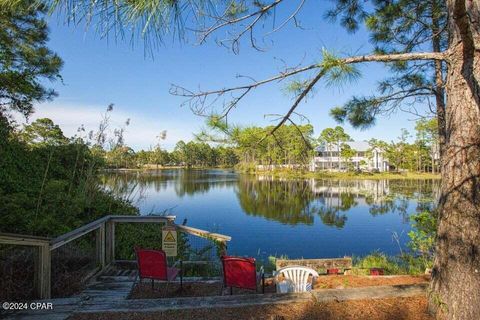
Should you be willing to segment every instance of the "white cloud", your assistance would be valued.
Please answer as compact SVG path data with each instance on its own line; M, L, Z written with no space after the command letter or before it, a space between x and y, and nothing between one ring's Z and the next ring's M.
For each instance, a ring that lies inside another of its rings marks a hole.
M148 117L114 106L113 110L110 114L110 120L109 133L111 134L113 129L123 127L127 119L130 119L130 125L126 127L126 131L124 135L126 143L136 150L146 149L156 144L156 138L162 130L167 130L167 138L160 143L164 148L172 150L178 140L189 140L193 138L192 135L196 128L190 124L162 114L160 120L155 117ZM67 137L74 136L81 125L85 127L86 132L93 130L97 130L103 114L106 112L106 106L97 106L76 104L65 102L53 102L43 104L37 107L35 113L30 117L29 122L39 118L49 118L59 125ZM25 123L24 119L17 118L18 123Z

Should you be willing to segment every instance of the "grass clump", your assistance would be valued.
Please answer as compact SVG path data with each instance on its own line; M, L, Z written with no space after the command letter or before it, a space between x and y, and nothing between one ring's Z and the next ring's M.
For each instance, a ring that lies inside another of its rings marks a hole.
M354 259L354 268L362 269L379 268L383 268L385 275L404 274L408 274L408 268L405 268L405 266L397 257L388 256L383 253L379 252L375 252L366 256Z

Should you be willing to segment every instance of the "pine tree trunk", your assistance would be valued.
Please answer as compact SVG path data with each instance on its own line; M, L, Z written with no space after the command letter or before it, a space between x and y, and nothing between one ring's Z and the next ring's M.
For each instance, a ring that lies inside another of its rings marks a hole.
M430 296L430 307L437 312L437 319L480 319L480 90L479 86L480 76L480 0L448 0L450 41L446 90L447 94L446 117L446 139L441 163L442 185L439 206L439 221L436 252Z
M434 92L436 105L439 145L439 153L441 156L445 143L446 137L445 102L444 77L442 62L443 61L437 60L434 62L435 76L435 81ZM441 28L438 19L439 10L440 5L438 0L432 0L432 48L434 52L441 52ZM434 174L434 169L432 166L432 171Z

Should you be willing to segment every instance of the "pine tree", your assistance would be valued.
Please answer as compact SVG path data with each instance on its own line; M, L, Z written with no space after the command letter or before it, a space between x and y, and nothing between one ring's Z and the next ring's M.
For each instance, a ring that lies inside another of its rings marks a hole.
M48 30L46 22L43 18L45 7L31 7L31 1L13 1L18 5L15 7L6 5L10 2L0 2L0 115L5 115L11 111L17 111L27 116L33 112L33 104L51 99L56 96L55 91L45 87L44 80L55 80L60 78L59 73L63 63L61 59L46 46L48 39Z

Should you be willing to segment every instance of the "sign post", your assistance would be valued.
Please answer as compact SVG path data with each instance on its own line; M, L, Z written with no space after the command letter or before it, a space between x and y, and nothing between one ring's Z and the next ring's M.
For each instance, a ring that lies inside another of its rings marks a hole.
M162 228L162 249L166 254L167 257L173 257L177 256L177 232L175 226L169 225L167 225Z

